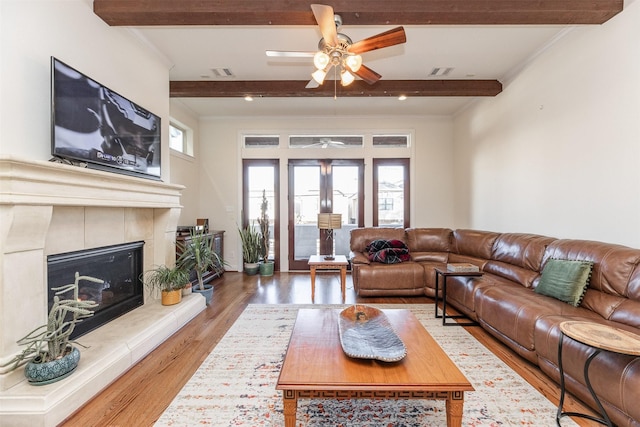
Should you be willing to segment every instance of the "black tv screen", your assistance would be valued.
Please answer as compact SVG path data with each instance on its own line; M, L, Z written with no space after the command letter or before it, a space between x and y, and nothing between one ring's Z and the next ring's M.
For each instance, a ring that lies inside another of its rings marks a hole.
M159 117L62 62L52 56L51 68L52 73L52 156L74 161L86 162L89 167L160 180L161 174L161 121Z

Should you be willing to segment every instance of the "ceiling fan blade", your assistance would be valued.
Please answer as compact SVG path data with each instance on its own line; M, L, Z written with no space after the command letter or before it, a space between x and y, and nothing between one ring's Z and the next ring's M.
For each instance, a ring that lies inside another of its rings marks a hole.
M265 50L267 57L299 57L308 58L314 56L315 52L301 51L285 51L269 50Z
M311 4L311 8L319 27L325 42L331 46L336 46L338 42L336 26L334 19L334 12L332 7L330 6L318 4Z
M362 65L358 71L353 73L369 84L373 84L377 82L381 77L381 75L369 68L364 65Z
M307 84L305 87L307 89L312 89L316 88L320 86L314 79L311 79Z
M406 42L406 35L403 27L401 26L368 38L362 40L352 44L348 49L349 53L358 54L382 48L404 43Z

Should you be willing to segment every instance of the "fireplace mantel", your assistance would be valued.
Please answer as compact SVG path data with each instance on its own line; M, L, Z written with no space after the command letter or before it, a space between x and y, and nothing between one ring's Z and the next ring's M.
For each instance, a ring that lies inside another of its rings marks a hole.
M46 259L48 255L144 240L144 271L157 265L174 263L175 257L175 233L181 209L180 198L184 186L52 162L27 160L0 155L0 325L0 366L20 351L15 341L47 320L47 288ZM0 418L12 425L47 426L56 425L123 373L205 308L204 297L194 294L173 308L162 307L155 297L146 293L144 305L80 338L81 343L90 345L90 349L82 349L80 364L74 374L58 383L37 387L27 385L21 370L0 369Z
M184 186L119 174L51 162L25 160L3 156L0 160L0 205L42 205L65 206L107 207L170 208L181 208L180 196Z

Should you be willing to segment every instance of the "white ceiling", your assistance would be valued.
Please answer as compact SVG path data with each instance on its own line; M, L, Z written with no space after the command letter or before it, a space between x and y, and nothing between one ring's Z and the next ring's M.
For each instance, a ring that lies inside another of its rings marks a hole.
M405 26L407 43L363 54L364 64L381 74L383 79L393 80L416 79L497 79L503 83L531 58L564 32L568 26ZM217 26L213 27L134 27L134 32L164 56L171 67L170 80L309 80L313 67L311 58L267 58L264 50L314 51L321 36L317 26L270 26L266 27ZM180 98L181 102L199 116L236 116L240 115L261 116L343 116L453 114L474 99L466 97L418 97L401 101L394 98L262 98L249 102L236 98ZM339 30L356 42L394 27L344 25ZM429 77L435 67L452 67L453 71L446 77ZM230 78L217 78L211 70L215 68L229 68L234 76Z

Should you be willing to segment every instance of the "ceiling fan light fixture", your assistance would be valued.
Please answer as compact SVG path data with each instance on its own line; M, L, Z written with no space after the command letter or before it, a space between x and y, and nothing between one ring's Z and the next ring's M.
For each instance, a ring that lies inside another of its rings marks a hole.
M341 74L341 82L342 86L347 86L351 84L355 79L354 75L349 72L350 71L344 70Z
M330 58L328 54L323 51L318 51L314 56L314 66L319 70L324 70L330 62Z
M362 64L362 57L359 55L348 55L345 60L345 63L349 69L353 72L356 72L361 68Z
M319 69L314 72L311 75L314 81L315 80L319 85L323 84L325 78L327 73L324 69Z

